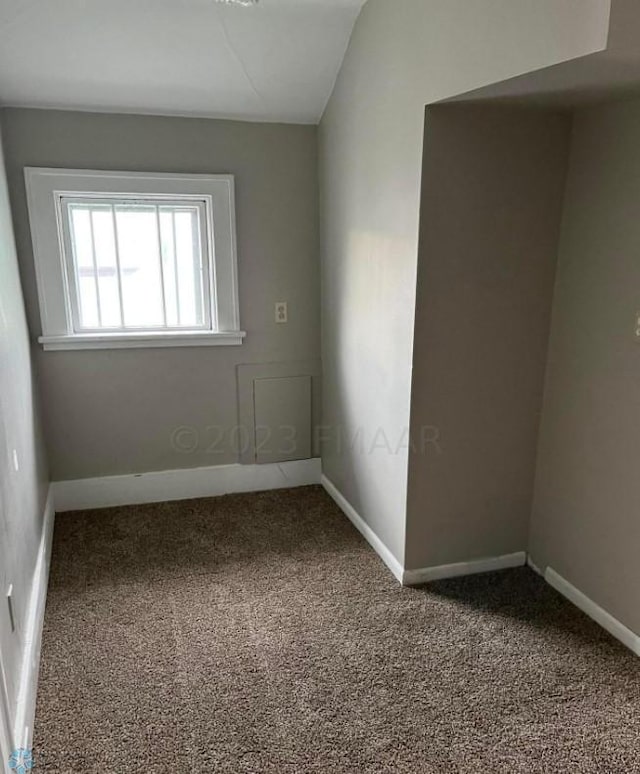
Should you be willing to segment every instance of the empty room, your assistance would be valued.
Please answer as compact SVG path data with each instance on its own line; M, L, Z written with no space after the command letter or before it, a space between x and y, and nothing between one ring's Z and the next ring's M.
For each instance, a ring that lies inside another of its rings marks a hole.
M132 771L249 774L628 774L640 771L640 324L640 6L632 0L0 0L0 749L3 774L127 774Z

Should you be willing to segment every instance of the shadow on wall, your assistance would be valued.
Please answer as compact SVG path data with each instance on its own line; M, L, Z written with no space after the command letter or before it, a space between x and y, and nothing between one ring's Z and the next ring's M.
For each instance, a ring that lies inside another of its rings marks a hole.
M409 464L406 568L415 569L526 550L531 509L536 451L564 191L570 143L571 114L547 110L454 105L426 109L422 199L415 328L411 428L415 435L423 425L438 427L442 455L426 457L412 453Z

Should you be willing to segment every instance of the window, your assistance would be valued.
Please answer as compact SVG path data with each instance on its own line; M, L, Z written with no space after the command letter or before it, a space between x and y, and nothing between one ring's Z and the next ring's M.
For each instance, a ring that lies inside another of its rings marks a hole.
M208 252L206 246L204 202L167 203L160 200L130 200L114 197L97 200L61 197L63 235L74 331L79 333L109 330L207 330L211 329Z
M29 168L25 170L43 330L40 341L46 349L61 349L228 344L241 344L244 334L239 327L236 272L233 180L230 176L160 175Z

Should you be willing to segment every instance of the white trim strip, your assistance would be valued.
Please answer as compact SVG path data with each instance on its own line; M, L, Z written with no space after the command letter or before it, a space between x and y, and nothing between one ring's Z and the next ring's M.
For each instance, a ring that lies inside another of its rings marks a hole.
M115 207L112 201L110 205L111 221L112 230L114 242L114 255L116 264L117 280L120 316L120 324L124 329L125 322L122 281L122 274L120 256L119 239L115 211Z
M319 458L262 465L242 465L238 464L107 477L53 482L55 507L58 512L167 501L217 496L232 493L258 491L319 484L321 480L321 462Z
M521 551L505 555L484 558L462 562L404 571L403 576L403 585L409 586L422 584L432 581L493 571L524 566L526 562L526 552Z
M167 328L167 316L166 293L163 256L159 206L156 203L155 207L156 233L158 252L158 257L161 282L161 292L164 328Z
M241 345L246 335L244 331L222 332L201 332L192 331L180 333L149 333L139 334L127 333L105 334L81 334L54 336L41 336L38 340L43 346L43 350L80 350L134 348L177 347L218 346Z
M31 749L36 705L36 699L43 625L47 593L54 523L55 518L53 486L50 486L46 503L41 537L36 565L31 586L27 616L24 645L14 727L14 745L19 748Z
M94 284L96 295L96 301L98 316L98 327L102 329L102 308L100 294L100 286L97 261L94 224L94 212L91 208L89 211L89 218L91 242L92 261L94 277ZM78 259L74 256L74 266L76 266L76 271L79 271L78 263Z
M636 634L598 605L550 567L547 567L544 577L549 584L619 641L637 655L640 656L640 636Z
M322 485L338 506L379 556L397 580L402 584L403 576L403 567L390 550L357 512L330 480L326 476L322 475L321 480Z

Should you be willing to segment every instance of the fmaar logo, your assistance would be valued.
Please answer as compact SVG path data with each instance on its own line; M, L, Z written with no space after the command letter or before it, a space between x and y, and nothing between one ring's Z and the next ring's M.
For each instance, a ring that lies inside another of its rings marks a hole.
M34 768L34 761L32 751L24 748L20 748L13 751L9 759L9 768L17 774L26 774Z

